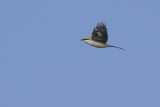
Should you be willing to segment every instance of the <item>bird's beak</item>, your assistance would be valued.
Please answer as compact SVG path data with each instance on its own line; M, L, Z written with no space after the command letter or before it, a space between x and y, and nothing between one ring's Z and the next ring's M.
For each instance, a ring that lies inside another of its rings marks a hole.
M84 39L81 39L82 42Z

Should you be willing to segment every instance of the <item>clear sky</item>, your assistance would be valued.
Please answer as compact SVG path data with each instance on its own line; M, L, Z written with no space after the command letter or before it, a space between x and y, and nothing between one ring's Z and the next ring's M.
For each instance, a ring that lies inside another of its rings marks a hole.
M0 3L0 107L160 107L160 26L160 0L76 0L1 0ZM107 48L101 49L90 46L79 40L83 38L91 36L92 31L96 24L102 21L106 23L108 30L109 37L108 44L118 46L126 49L126 51L114 48Z

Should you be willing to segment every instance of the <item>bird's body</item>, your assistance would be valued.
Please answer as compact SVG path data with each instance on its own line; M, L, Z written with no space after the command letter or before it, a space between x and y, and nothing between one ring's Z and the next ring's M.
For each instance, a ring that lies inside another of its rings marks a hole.
M109 45L107 44L105 44L101 42L95 41L90 38L89 40L83 40L84 42L88 44L98 48L102 48L109 47Z
M88 44L98 48L114 47L116 48L123 49L123 48L118 47L107 44L106 43L108 39L108 35L106 25L102 22L100 23L98 23L96 27L96 29L95 27L92 33L92 36L91 37L87 37L83 39L80 39L83 41Z

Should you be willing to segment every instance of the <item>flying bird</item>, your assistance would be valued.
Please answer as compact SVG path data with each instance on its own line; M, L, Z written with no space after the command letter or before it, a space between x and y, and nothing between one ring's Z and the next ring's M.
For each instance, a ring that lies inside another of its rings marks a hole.
M93 29L92 36L90 37L86 37L80 40L86 43L95 47L100 48L112 47L121 49L125 50L124 49L116 46L114 46L107 44L106 43L108 39L108 34L107 29L105 23L101 22L102 23L98 23L97 26Z

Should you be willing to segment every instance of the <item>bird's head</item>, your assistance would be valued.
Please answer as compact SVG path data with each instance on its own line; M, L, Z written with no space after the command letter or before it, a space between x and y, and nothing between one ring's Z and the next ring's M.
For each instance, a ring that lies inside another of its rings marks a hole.
M81 40L81 41L90 40L90 37L86 37L82 39Z

